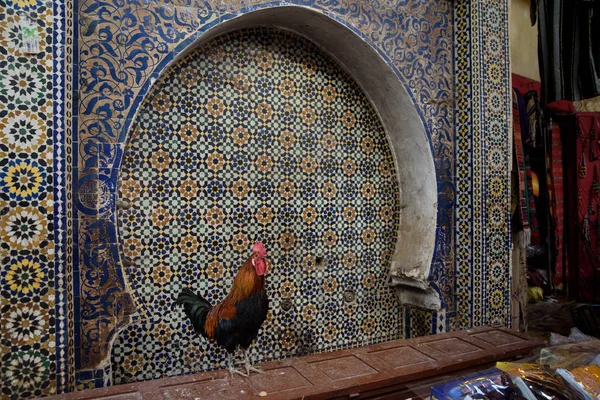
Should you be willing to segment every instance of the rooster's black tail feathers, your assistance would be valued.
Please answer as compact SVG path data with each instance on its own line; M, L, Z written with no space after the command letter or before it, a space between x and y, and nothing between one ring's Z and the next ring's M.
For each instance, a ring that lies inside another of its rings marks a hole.
M208 301L199 295L197 295L188 288L184 288L172 305L171 309L174 309L176 305L183 305L185 313L190 319L195 330L205 336L204 324L208 313L212 307Z

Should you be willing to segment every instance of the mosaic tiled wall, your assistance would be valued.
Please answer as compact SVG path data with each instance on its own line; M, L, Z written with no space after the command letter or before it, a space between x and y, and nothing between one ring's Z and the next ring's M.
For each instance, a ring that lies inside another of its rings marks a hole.
M159 75L170 61L194 41L197 36L222 22L255 10L283 5L279 3L256 1L252 6L236 2L215 4L202 2L147 4L129 4L123 8L119 2L83 2L79 4L78 47L76 53L81 59L76 62L78 82L77 134L73 148L76 152L74 175L75 205L78 212L75 236L78 242L75 266L80 268L80 280L75 299L75 334L80 340L76 369L88 370L108 356L110 340L119 326L125 326L135 310L130 307L132 300L124 279L116 233L115 192L124 143L139 106L155 77ZM452 310L454 305L453 253L454 179L451 67L451 4L445 1L415 1L405 4L381 6L368 2L359 2L333 8L328 2L311 1L298 3L324 13L331 19L347 27L361 40L367 41L394 70L399 80L405 84L425 125L436 167L439 194L436 251L431 270L432 285L440 292L445 309ZM102 384L94 373L95 385ZM81 380L91 380L88 372ZM99 275L97 271L109 271ZM99 280L89 279L98 276Z
M57 380L56 346L57 338L57 316L55 307L58 293L55 289L55 250L54 241L56 234L54 217L55 197L54 133L53 71L53 40L54 10L44 5L29 7L34 1L10 1L0 4L0 261L1 265L0 312L0 385L2 398L25 398L56 392ZM40 52L28 54L21 49L21 33L18 22L29 19L30 34L40 38Z
M134 206L120 213L120 232L126 256L142 265L127 269L126 277L141 310L142 322L131 325L119 336L113 350L113 378L116 383L215 368L224 365L225 353L194 333L182 310L171 311L169 305L185 286L202 293L214 303L220 302L229 290L238 268L244 263L255 240L263 240L269 252L271 266L267 286L271 303L269 318L260 333L254 359L265 360L401 338L401 311L390 288L384 287L397 237L399 217L399 194L392 156L383 128L363 92L339 67L313 44L291 34L263 29L236 32L203 46L177 64L152 89L138 115L124 157L120 179L122 198ZM352 289L358 297L355 303L344 303L343 293ZM295 303L292 311L282 311L281 302L288 297Z
M2 335L2 397L23 397L31 392L50 393L76 389L76 375L82 387L107 385L111 371L86 370L86 362L105 358L115 325L127 322L128 303L117 250L114 206L117 172L127 131L154 77L198 35L221 23L252 10L283 5L262 0L234 1L169 0L160 2L74 1L7 0L0 4L0 58L3 70L17 67L35 78L27 78L38 94L19 96L18 102L0 98L1 152L6 163L0 167L4 173L13 173L37 174L32 166L36 162L42 181L34 177L29 184L41 186L42 191L22 191L26 198L15 200L18 192L4 189L14 178L2 179L1 220L8 220L19 210L28 213L24 223L45 233L46 247L2 239L2 323L12 317L11 309L26 310L25 300L45 291L46 297L32 318L38 318L39 333L32 345L21 338ZM290 1L324 13L347 27L377 50L406 86L425 125L435 160L439 194L437 245L431 272L432 282L442 296L444 308L439 314L412 310L406 313L405 334L414 335L493 322L508 322L509 256L508 208L509 100L507 1L459 0L414 0L381 3L356 0L336 4L319 0ZM42 39L42 52L29 56L19 55L18 9L27 12L37 25ZM39 287L19 295L8 283L10 268L28 257L34 261L30 267L43 274ZM3 128L11 121L25 124L25 140L39 140L31 150L18 150ZM35 371L50 380L22 380L23 371ZM118 294L116 303L94 294L96 289ZM44 109L34 110L32 102L51 98ZM7 88L0 87L0 96L7 96ZM20 243L20 250L10 248Z
M509 134L510 108L510 84L508 42L508 1L457 1L454 8L456 105L455 110L456 136L456 283L457 327L461 328L496 323L510 325L510 277L509 268L510 242L509 225L510 179L511 151Z

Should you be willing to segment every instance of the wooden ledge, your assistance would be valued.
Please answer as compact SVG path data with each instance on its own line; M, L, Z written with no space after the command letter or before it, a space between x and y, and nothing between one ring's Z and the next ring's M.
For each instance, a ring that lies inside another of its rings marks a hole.
M265 374L253 374L247 378L237 376L230 378L229 373L223 370L141 382L66 394L55 397L63 399L190 399L196 400L219 399L256 399L261 391L267 392L267 400L296 399L363 398L401 392L425 379L480 367L484 368L497 361L524 355L543 344L539 341L530 339L525 335L511 330L482 327L473 329L406 340L401 340L347 350L264 363L260 366L265 370Z

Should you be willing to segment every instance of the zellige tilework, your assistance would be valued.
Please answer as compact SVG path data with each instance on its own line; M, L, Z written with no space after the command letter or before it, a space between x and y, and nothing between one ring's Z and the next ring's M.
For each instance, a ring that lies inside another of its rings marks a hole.
M458 1L455 5L455 16L454 32L456 100L456 183L457 187L456 228L456 247L457 323L460 328L495 323L510 324L510 304L509 299L510 279L509 184L510 158L509 132L510 110L510 76L508 62L508 5L506 1L498 2Z
M185 285L202 293L215 304L223 299L254 241L261 239L269 250L271 267L266 281L272 306L253 353L259 361L396 339L402 336L401 312L390 289L384 286L398 230L399 212L398 188L391 153L383 128L361 89L329 58L308 41L284 32L264 29L237 32L208 43L178 63L152 89L138 115L123 158L121 173L121 197L133 206L120 213L120 234L126 256L140 264L127 270L126 276L140 310L140 322L132 324L117 340L113 352L113 370L115 383L217 368L225 361L220 348L210 344L193 332L183 312L170 310L171 302ZM345 290L357 291L357 303L344 303ZM280 307L285 298L295 304L289 312Z
M55 323L54 240L53 151L52 26L53 10L35 1L14 1L0 7L0 266L0 355L0 385L2 398L25 398L56 392ZM18 21L26 16L32 21L41 40L39 54L23 54L20 48L21 39Z
M44 2L37 0L9 0L0 6L0 125L0 182L2 234L1 258L2 326L9 326L12 332L2 335L2 397L16 398L74 389L77 368L80 386L102 386L110 382L111 368L83 371L80 362L93 352L105 358L110 352L107 339L128 320L104 298L93 304L85 274L104 270L112 292L127 300L122 275L133 273L119 264L114 201L98 213L77 203L94 199L84 173L87 165L102 162L106 169L97 171L108 199L115 190L122 152L129 126L150 87L149 82L198 35L235 16L283 4L259 0L244 2L164 1L160 3L105 1L100 9L93 0ZM353 0L333 7L328 1L304 0L297 3L324 13L347 27L380 52L410 93L426 127L435 161L440 195L436 253L431 270L432 285L439 291L447 313L406 312L406 334L425 334L444 325L462 327L498 321L508 322L509 257L507 217L508 165L509 81L506 2L414 0L397 4ZM20 55L19 11L35 20L43 42L40 55ZM194 365L199 350L190 348L170 364L201 368L206 359ZM143 318L122 333L132 335L150 329ZM128 359L133 370L146 361L134 355ZM100 253L85 252L100 243L107 244ZM41 379L23 380L29 371ZM151 362L165 363L164 355ZM189 267L179 274L194 274ZM80 335L82 325L90 335ZM86 312L91 304L95 313Z
M116 1L104 2L100 8L95 2L80 2L78 9L76 74L79 78L77 92L79 96L77 138L79 142L74 159L77 164L73 174L78 223L74 227L79 246L75 263L86 270L80 277L98 269L106 268L110 273L100 275L102 293L118 293L121 304L130 302L119 254L119 244L116 236L115 193L123 146L141 102L157 76L162 73L169 61L193 43L197 36L238 15L276 6L286 6L293 13L291 5L258 0L250 6L234 1L217 4L206 2L129 4L125 9ZM358 0L333 9L328 2L304 1L299 4L325 14L332 20L343 25L379 52L405 86L423 120L436 164L439 192L437 246L440 254L434 258L431 270L432 287L440 292L445 308L453 309L453 201L454 197L453 158L451 67L451 3L420 1L398 6L364 3ZM82 280L80 298L76 297L75 312L82 311L82 304L92 308L93 312L79 313L82 319L75 327L75 336L80 338L77 369L90 370L108 355L110 339L119 327L127 325L130 311L122 307L112 307L104 296L90 296L90 291ZM99 197L95 197L94 189L99 189Z

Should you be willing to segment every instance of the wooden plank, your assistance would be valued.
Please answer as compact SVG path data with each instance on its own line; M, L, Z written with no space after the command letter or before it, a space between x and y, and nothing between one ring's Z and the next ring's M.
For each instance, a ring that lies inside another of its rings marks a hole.
M526 354L543 344L520 333L504 329L483 327L474 329L405 340L400 340L364 347L264 363L260 366L265 370L265 375L253 374L249 377L230 377L228 371L215 371L72 393L59 397L63 399L109 399L113 400L166 398L171 399L256 399L261 391L267 392L269 400L289 399L380 398L410 398L427 392L432 382L436 382L448 375L490 366L499 361Z

